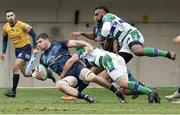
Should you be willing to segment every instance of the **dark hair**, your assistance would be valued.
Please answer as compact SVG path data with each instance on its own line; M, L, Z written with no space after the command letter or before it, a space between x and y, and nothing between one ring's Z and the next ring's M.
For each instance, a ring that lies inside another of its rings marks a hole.
M6 10L5 13L5 14L9 12L11 12L15 13L15 11L11 9L10 10Z
M45 39L49 39L49 37L46 33L42 33L38 35L36 39L37 40L40 38Z
M96 10L98 9L102 9L107 13L111 12L108 10L109 9L104 6L99 6L94 9Z

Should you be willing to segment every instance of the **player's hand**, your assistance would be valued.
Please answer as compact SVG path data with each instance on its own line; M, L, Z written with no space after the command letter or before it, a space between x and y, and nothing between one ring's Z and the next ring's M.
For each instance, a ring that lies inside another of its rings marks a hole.
M43 71L35 70L36 72L35 71L35 76L38 80L39 79L44 75Z
M5 61L6 54L5 56L5 54L1 54L0 57L1 60L4 61Z
M70 33L70 34L73 39L78 39L76 38L82 34L82 32L81 32L74 32Z
M86 48L88 53L91 53L93 51L94 47L92 45L88 45L84 48Z
M174 43L176 44L180 44L180 36L176 36L173 40Z

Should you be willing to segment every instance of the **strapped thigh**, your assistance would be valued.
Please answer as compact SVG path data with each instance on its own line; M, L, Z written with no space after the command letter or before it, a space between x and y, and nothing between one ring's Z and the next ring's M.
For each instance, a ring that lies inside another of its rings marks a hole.
M78 83L77 77L76 79L74 76L68 76L62 79L63 80L58 80L57 83L57 85L59 85L65 82L66 83L70 86L72 87L76 87Z
M86 68L83 68L80 73L80 77L79 78L84 81L89 82L91 81L94 76L96 76L92 71Z

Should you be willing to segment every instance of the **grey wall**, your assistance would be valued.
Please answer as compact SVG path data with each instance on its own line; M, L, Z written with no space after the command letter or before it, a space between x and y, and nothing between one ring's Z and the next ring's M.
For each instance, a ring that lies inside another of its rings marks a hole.
M179 30L180 28L180 13L179 15L180 7L179 8L180 0L12 0L0 0L0 32L2 28L2 24L5 23L4 11L10 9L14 9L17 13L18 18L22 20L31 24L36 32L38 34L42 32L46 32L50 34L53 38L62 38L69 39L69 33L73 31L91 31L93 24L93 18L94 8L100 5L104 5L108 7L112 12L130 23L134 23L137 28L141 31L145 38L145 46L158 47L156 48L166 49L170 51L176 51L177 55L177 60L173 61L160 57L156 58L142 57L136 57L128 64L128 68L134 73L136 77L150 86L179 86L180 80L180 52L179 54L180 46L172 44L172 38L180 34ZM8 47L7 58L6 62L2 63L0 61L0 76L0 87L6 87L11 86L12 82L12 72L11 68L14 58L14 48L11 42ZM22 77L19 86L24 87L42 87L54 86L54 84L49 80L43 82L30 78L26 78ZM79 20L79 24L77 25L74 24L74 16L75 10L80 10ZM52 28L59 28L59 35L52 35ZM148 16L148 23L143 23L143 16ZM96 45L94 42L87 40ZM89 27L85 26L89 23ZM81 39L88 40L83 38ZM0 47L2 47L1 43Z

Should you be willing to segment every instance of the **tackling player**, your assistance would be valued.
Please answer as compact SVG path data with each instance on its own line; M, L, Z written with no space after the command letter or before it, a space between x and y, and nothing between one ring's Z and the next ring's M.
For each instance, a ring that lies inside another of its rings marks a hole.
M77 60L81 59L86 65L91 66L95 66L106 70L113 81L114 81L122 88L124 88L136 91L136 92L140 92L144 94L148 94L148 99L149 103L154 103L152 102L159 103L160 103L160 99L156 91L153 91L149 88L143 86L133 81L129 81L128 78L127 70L126 65L124 59L120 56L116 54L105 51L102 49L97 48L93 47L92 48L89 52L87 49L87 46L84 44L79 45L75 44L74 43L73 47L84 46L84 48L78 48L77 52L78 53L73 55L73 58L68 59L73 61L66 66L64 66L63 74L62 77L68 71L71 66L70 64L72 64ZM74 42L76 41L71 41Z
M102 23L97 22L96 19L96 17L98 16L94 15L94 20L96 24L94 27L92 32L72 32L71 35L73 38L76 38L81 35L91 40L93 40L100 43L103 48L104 46L103 47L104 43L104 40L102 43L101 38L101 33ZM110 48L107 50L115 53L118 53L119 47L118 48L118 43L116 39L114 39L112 44ZM144 84L138 81L132 74L128 69L128 77L130 81L134 81L140 83L138 84L144 85ZM135 99L140 95L136 93L138 92L136 92L128 91L123 89L123 91L124 93L130 95L128 94L133 94L132 99ZM99 68L95 67L91 67L91 70L96 74L100 73L102 70ZM108 74L104 74L102 77L106 79L110 78L109 77L109 75ZM127 60L128 56L127 57L125 56L122 57L126 60ZM107 9L106 12L109 12ZM127 61L126 62L127 64Z

